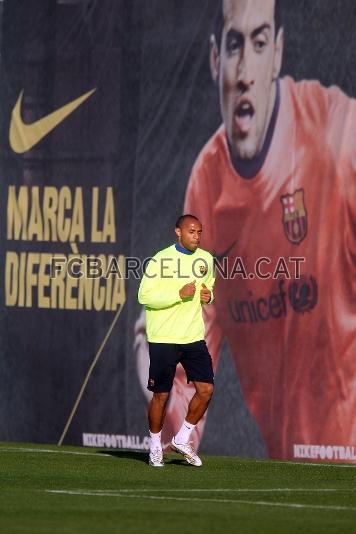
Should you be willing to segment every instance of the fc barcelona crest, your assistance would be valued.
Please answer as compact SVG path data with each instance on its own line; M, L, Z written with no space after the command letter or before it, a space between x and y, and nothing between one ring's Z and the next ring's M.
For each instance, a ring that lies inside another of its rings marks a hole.
M299 244L303 240L307 233L307 214L304 202L304 189L298 189L292 194L288 194L281 196L280 200L281 200L283 212L283 222L285 233L289 241L295 244Z

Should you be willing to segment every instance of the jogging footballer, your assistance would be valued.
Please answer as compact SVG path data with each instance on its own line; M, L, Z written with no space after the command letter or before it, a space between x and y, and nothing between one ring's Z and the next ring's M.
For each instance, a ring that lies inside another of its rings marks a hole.
M190 400L187 413L179 431L172 439L171 448L184 456L187 462L194 466L201 466L202 462L190 442L191 433L206 411L213 393L214 376L211 357L204 340L205 330L201 307L212 303L214 282L213 257L206 251L199 248L202 231L202 223L193 215L182 215L177 221L175 231L178 242L158 252L149 262L139 288L138 301L145 306L150 360L148 383L148 389L153 392L148 411L150 438L149 465L156 467L164 466L161 434L170 393L172 388L177 364L181 364L185 371L187 382L192 382L196 392Z

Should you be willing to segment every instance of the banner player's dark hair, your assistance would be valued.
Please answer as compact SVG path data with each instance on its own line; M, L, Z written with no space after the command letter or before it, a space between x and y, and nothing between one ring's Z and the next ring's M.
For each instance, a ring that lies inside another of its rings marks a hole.
M221 41L224 22L223 13L223 0L219 0L219 6L218 6L214 22L213 31L218 48L220 50ZM282 25L281 8L282 0L275 0L274 16L275 26L275 39L279 33L278 32Z

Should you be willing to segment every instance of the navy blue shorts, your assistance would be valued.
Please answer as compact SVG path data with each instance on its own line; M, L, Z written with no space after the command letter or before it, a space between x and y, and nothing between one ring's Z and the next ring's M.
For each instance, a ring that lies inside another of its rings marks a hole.
M214 377L212 365L212 360L204 340L193 342L194 343L184 344L154 343L149 342L149 347L150 363L148 384L147 388L151 391L157 393L170 392L172 387L177 365L179 362L183 367L187 377L187 382L194 381L214 384Z

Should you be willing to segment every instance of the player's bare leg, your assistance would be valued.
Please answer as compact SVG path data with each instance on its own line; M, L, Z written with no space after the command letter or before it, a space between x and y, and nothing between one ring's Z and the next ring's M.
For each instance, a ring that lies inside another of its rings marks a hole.
M214 387L213 384L200 382L193 382L195 387L196 391L189 404L188 408L188 412L186 417L186 421L194 425L198 423L203 416L207 409L210 401L212 397Z
M167 404L169 396L169 393L163 392L165 393L154 393L149 405L148 413L149 427L150 431L154 433L158 433L162 430Z
M201 466L202 462L189 441L190 435L193 430L206 411L212 396L214 387L212 384L200 382L194 382L194 384L196 391L189 404L186 418L180 430L172 440L172 448L184 456L189 464L196 466Z

